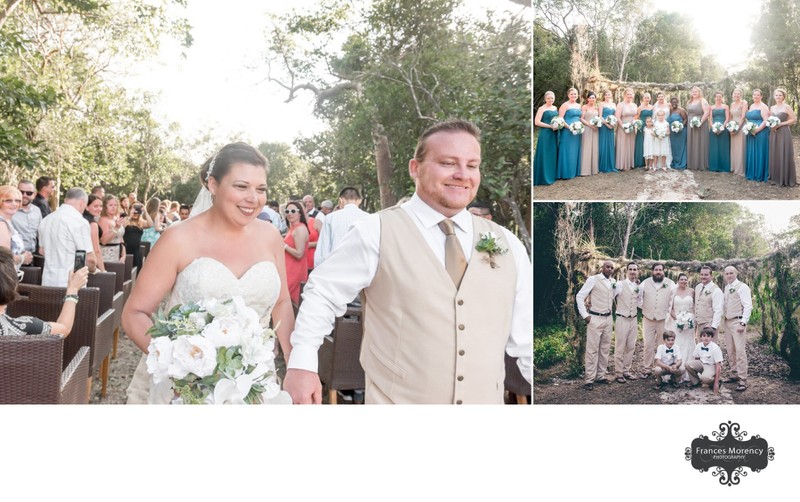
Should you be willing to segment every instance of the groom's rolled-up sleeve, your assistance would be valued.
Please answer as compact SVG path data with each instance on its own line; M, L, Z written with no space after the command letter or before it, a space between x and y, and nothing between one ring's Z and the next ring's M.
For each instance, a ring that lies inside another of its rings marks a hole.
M517 278L514 303L512 308L511 329L505 351L512 357L516 357L518 366L522 374L528 383L532 385L533 365L533 285L532 266L527 253L522 243L508 229L503 229L515 260L515 265L517 273Z
M312 272L302 294L302 302L291 338L292 350L287 368L302 369L314 372L318 370L317 352L325 336L332 332L335 318L344 314L348 304L356 298L361 290L371 283L377 270L380 236L380 218L375 214L360 220L350 229L332 254Z

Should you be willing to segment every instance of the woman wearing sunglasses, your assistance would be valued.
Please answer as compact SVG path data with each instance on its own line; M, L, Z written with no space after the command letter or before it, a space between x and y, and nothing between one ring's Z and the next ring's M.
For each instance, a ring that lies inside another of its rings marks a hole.
M308 267L306 255L308 249L309 233L303 207L300 202L291 201L286 205L285 214L286 220L289 227L284 242L286 265L287 284L292 302L298 306L300 301L300 283L306 281L308 277Z
M21 192L15 187L8 185L0 186L0 246L10 250L13 256L14 264L18 270L23 265L30 264L33 258L32 254L24 249L24 245L22 237L12 224L12 218L20 206L21 202Z

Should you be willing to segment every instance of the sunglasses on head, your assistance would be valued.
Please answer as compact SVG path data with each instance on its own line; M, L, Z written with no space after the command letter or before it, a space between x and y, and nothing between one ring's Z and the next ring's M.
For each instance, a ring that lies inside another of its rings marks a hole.
M300 211L296 209L286 209L285 212L285 214L292 214L299 213Z
M34 195L35 192L34 191L30 191L20 190L20 192L24 195L30 196Z

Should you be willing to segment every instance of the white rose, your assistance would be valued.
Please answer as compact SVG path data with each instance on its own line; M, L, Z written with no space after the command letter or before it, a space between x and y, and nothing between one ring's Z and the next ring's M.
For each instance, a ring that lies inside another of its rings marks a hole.
M206 325L206 312L194 312L189 315L188 319L196 326L198 330L202 330Z
M216 318L203 329L202 335L208 339L215 347L228 347L240 345L242 341L242 336L245 330L241 320L235 317L230 317L226 316Z
M223 301L212 298L202 300L201 304L213 317L217 317L228 316L232 315L234 311L233 305L229 303L225 304Z
M148 349L148 353L146 361L148 373L151 374L155 383L160 383L169 378L168 371L173 359L172 355L173 347L173 342L166 336L159 336L161 337L152 338Z
M212 343L204 337L199 335L183 336L177 338L173 343L173 361L169 368L168 372L171 377L181 379L186 377L190 373L202 378L213 374L216 364L216 349Z

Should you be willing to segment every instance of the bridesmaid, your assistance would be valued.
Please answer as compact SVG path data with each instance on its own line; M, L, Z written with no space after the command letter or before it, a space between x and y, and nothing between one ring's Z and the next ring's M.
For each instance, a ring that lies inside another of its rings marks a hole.
M556 178L557 154L558 147L556 126L550 124L551 120L558 115L558 109L552 104L555 100L555 94L551 91L545 92L545 105L539 107L535 116L534 125L540 128L539 132L534 160L534 185L550 185L554 183Z
M797 122L797 118L792 108L785 103L786 93L783 89L777 88L774 92L775 105L770 108L771 115L779 116L781 123L771 130L769 142L769 179L772 184L792 187L796 186L796 171L790 126Z
M709 127L709 170L716 172L730 172L730 135L728 131L724 129L720 132L716 133ZM714 98L715 102L711 109L711 124L720 123L724 127L730 119L730 113L728 105L724 104L722 92L715 92Z
M730 162L731 172L741 176L745 176L745 137L740 130L744 124L748 103L742 99L742 90L739 88L735 88L732 94L733 101L730 106L730 119L739 124L739 131L729 133L730 137Z
M746 141L746 177L749 180L760 181L767 181L769 176L769 132L763 130L767 128L766 120L769 116L769 109L762 101L762 94L760 89L753 89L753 101L746 115L746 119L756 125L755 134L748 134Z
M685 127L678 133L670 131L670 140L672 156L671 168L676 169L683 170L687 167L686 150L687 124L688 120L686 111L679 106L679 101L677 97L671 97L670 102L670 113L666 120L671 124L676 121L681 122Z
M605 121L609 116L615 115L616 109L616 105L613 101L613 93L609 90L604 91L604 101L600 104L601 112L601 116L604 121L600 128L599 133L599 172L617 172L615 165L615 153L614 128Z
M591 123L592 119L598 116L598 112L596 102L596 96L594 92L589 92L587 96L587 103L581 107L582 112L581 121L585 127L581 142L580 176L586 176L598 173L598 127Z
M644 142L644 125L648 117L653 117L653 106L649 104L652 98L649 92L645 92L642 99L642 103L637 110L636 119L641 120L642 124L642 128L636 134L635 140L634 163L634 167L644 167L645 165L643 144Z
M663 109L665 112L665 116L670 116L670 104L665 101L665 94L660 91L657 94L657 100L653 107L653 116L655 117L658 111Z
M709 131L708 118L710 113L708 103L704 98L702 92L699 87L695 86L691 88L691 98L686 108L688 119L686 126L687 131L687 165L690 170L708 170L708 149ZM700 127L691 127L691 120L695 117L700 118Z
M560 131L557 168L556 175L556 179L571 179L575 177L579 174L580 167L581 147L581 135L575 135L569 130L567 126L579 121L582 114L580 105L577 101L578 95L578 91L574 88L570 88L568 92L568 101L562 104L559 110L559 114L565 121L567 125Z
M615 152L617 169L621 171L626 171L633 168L634 160L635 136L634 132L628 133L625 132L622 126L625 123L631 123L635 118L637 110L635 103L633 103L634 92L632 88L626 88L623 102L618 105L615 114L618 120Z

